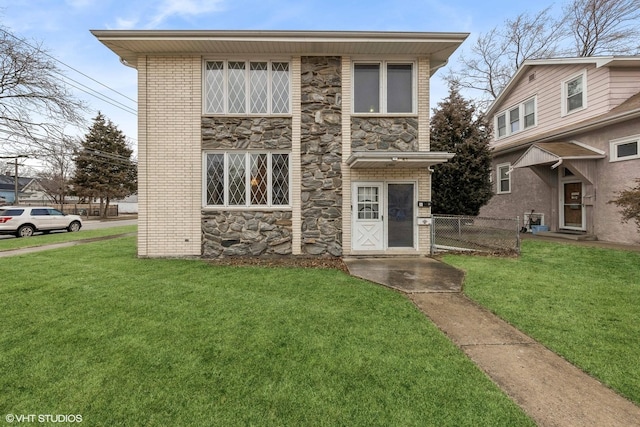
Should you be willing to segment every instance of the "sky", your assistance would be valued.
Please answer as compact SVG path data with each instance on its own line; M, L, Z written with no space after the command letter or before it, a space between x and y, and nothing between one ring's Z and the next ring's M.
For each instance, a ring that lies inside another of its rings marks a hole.
M533 13L552 5L553 1L517 2L510 0L235 0L0 0L0 25L16 35L43 46L66 74L69 83L83 90L73 89L77 97L89 103L88 121L100 111L126 134L133 144L137 143L136 100L137 71L121 64L118 57L103 45L89 31L94 29L161 30L316 30L466 32L471 35L452 57L449 66L439 70L431 81L431 104L432 108L447 95L447 87L442 78L456 61L461 52L468 52L477 36L524 12ZM82 136L87 131L70 129L68 133ZM558 2L552 7L559 8Z

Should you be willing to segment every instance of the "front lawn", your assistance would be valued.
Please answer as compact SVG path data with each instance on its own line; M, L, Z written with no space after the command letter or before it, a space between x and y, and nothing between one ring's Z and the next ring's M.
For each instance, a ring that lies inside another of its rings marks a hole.
M80 240L91 239L120 234L124 234L136 232L138 225L126 225L107 228L91 230L86 230L82 229L77 232L53 232L49 234L39 234L26 238L16 238L0 239L0 251L10 250L30 247L34 247L67 242Z
M218 425L293 426L533 426L533 422L482 373L402 295L334 270L213 266L203 261L136 259L134 238L123 238L22 256L1 259L0 308L3 326L0 332L0 414L81 414L83 425L208 426Z
M640 322L640 253L563 244L525 240L520 259L510 259L457 255L446 255L443 260L466 271L464 291L467 295L585 371L596 377L636 403L640 404Z

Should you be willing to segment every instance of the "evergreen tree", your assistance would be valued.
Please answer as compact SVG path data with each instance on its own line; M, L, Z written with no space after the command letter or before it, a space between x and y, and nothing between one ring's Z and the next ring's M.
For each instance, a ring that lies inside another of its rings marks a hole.
M472 103L461 96L457 86L450 85L448 97L437 105L431 121L431 151L455 152L454 157L446 163L434 166L432 177L432 212L438 214L477 215L481 207L487 203L492 195L490 178L491 166L491 156L488 145L490 138L490 127L483 115L478 115Z
M108 120L99 112L84 139L75 159L75 174L72 180L74 187L74 192L81 197L100 198L102 218L107 216L110 200L125 197L134 193L137 187L137 168L131 157L133 151L127 146L124 134L109 120Z

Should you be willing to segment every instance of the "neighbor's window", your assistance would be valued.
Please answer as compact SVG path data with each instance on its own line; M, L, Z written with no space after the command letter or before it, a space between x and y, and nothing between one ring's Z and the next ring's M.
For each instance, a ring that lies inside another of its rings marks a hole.
M563 83L563 100L564 114L566 114L582 109L586 107L586 72L584 72L579 75L573 77Z
M617 161L635 159L640 158L640 135L635 135L633 136L617 139L610 141L610 161Z
M205 154L205 206L240 206L244 207L257 206L267 207L274 206L288 206L290 202L290 157L288 153L263 152L210 152Z
M204 73L204 114L290 114L290 68L288 62L265 61L206 61Z
M497 179L497 194L511 193L510 167L511 167L510 163L498 164L496 173Z
M399 63L383 61L384 62L360 63L354 63L353 80L353 97L354 113L414 113L415 86L414 81L414 63Z
M536 125L536 98L533 97L507 110L502 112L495 116L495 130L496 128L495 138L499 139L529 128Z

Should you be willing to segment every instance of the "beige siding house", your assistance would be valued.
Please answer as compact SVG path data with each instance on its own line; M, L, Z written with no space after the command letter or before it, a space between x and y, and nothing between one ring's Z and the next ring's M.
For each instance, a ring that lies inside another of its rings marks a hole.
M358 254L425 254L429 252L431 183L430 166L447 161L453 154L429 151L429 79L468 36L458 33L244 31L106 31L92 33L126 64L138 69L139 135L139 212L138 255L144 257L219 256L280 256L295 255L338 256Z
M640 244L640 236L634 223L623 224L617 207L609 203L619 191L635 186L635 178L640 178L640 57L591 57L526 61L489 109L488 114L493 120L494 138L492 145L494 163L492 175L495 195L479 214L491 216L519 216L527 224L530 213L537 224L548 226L551 232L573 233L583 237L630 244Z

